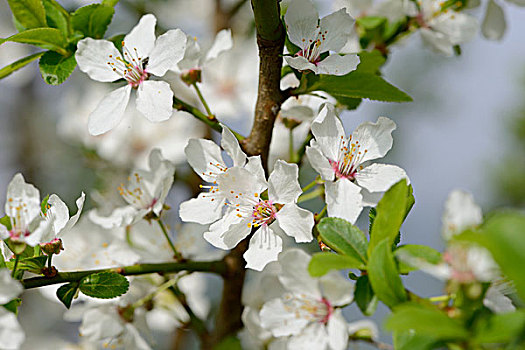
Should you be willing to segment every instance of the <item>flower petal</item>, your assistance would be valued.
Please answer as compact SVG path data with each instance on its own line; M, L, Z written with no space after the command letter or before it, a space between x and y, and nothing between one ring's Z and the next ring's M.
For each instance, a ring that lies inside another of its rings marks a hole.
M52 221L53 228L55 233L60 232L66 225L69 219L69 210L67 206L56 194L52 194L48 199L48 203L51 207L48 210L47 215Z
M146 67L147 72L160 77L164 75L168 70L176 66L176 65L184 56L187 37L180 29L176 29L168 31L157 38L155 45L149 56L149 61Z
M338 54L331 54L323 60L318 63L317 66L316 74L327 74L340 76L345 75L356 69L360 61L359 57L355 54L340 55Z
M319 74L317 72L317 66L314 64L308 61L307 59L302 56L298 56L294 57L290 56L286 56L284 57L289 66L296 69L300 71L312 70L315 74Z
M6 304L12 300L17 297L25 290L19 281L12 278L10 270L1 267L0 272L0 305Z
M217 34L213 43L211 47L208 51L204 60L204 62L210 61L218 57L222 52L230 50L233 46L233 42L232 38L231 29L223 29Z
M173 113L173 93L168 82L163 81L145 81L138 87L137 94L136 107L146 118L152 122L161 122L169 119Z
M329 104L325 104L312 124L311 129L317 143L323 154L330 160L337 161L339 154L342 140L345 136L344 128L340 120L335 113L334 105Z
M103 216L99 214L96 210L91 210L88 214L90 220L94 223L104 228L108 229L130 225L140 213L139 211L131 206L127 206L123 207L117 208L108 216ZM142 216L138 217L141 218Z
M131 89L131 85L126 85L111 92L105 96L94 111L89 115L88 124L88 130L91 135L100 135L116 127L120 122L127 106L130 97Z
M450 41L448 37L442 33L426 28L420 28L420 32L423 43L435 52L442 54L449 57L454 55L453 49L453 45Z
M40 194L38 189L34 185L26 183L22 173L17 173L13 178L8 185L7 190L5 209L5 214L10 217L15 218L19 209L17 207L25 205L26 217L29 222L40 215L41 210L40 203Z
M274 165L274 169L269 177L268 184L269 184L268 193L269 198L274 202L283 204L288 203L295 203L302 192L298 179L298 174L299 170L297 164L290 164L282 160L277 160Z
M394 165L374 163L359 171L355 176L358 185L363 187L370 192L383 192L388 190L389 188L400 180L404 178L408 179L405 171L401 168Z
M194 222L202 224L208 224L217 221L222 216L222 212L224 205L224 198L217 196L210 198L208 193L200 193L197 198L193 198L180 204L179 215L182 221L189 222Z
M318 172L323 180L328 181L333 181L335 174L333 167L330 164L328 160L322 153L318 147L316 142L315 144L312 139L312 146L306 147L306 154L311 166Z
M221 124L222 128L221 146L228 154L232 158L234 166L243 166L246 161L246 154L242 150L237 139L230 130L226 126Z
M289 5L284 18L289 39L292 43L298 46L302 49L306 47L315 40L317 40L319 16L314 4L310 1L294 0Z
M352 143L357 142L357 140L366 153L360 162L360 165L368 160L384 157L388 151L392 148L393 140L391 133L396 129L396 124L388 118L384 117L379 117L377 122L365 122L359 125L354 131L352 135Z
M76 201L77 210L76 214L70 218L66 225L65 230L67 230L74 226L77 223L80 216L81 215L85 200L85 194L83 191L78 199Z
M479 25L476 18L466 14L453 11L450 11L439 16L434 20L432 21L431 26L434 30L444 34L453 45L461 44L472 40L478 31Z
M329 301L332 306L342 306L351 303L353 299L354 285L347 279L342 276L339 271L331 271L319 279L319 283L322 291L322 295Z
M123 49L124 51L124 46L131 54L135 55L135 49L137 54L142 60L149 56L155 45L155 31L156 19L154 15L151 14L147 14L142 17L137 25L125 37L123 41L124 42ZM132 60L124 55L124 58L128 61Z
M346 321L342 315L342 309L336 309L329 319L327 324L328 342L331 350L343 350L347 349L348 345L348 326Z
M77 45L77 49L75 56L79 69L88 75L91 79L102 82L112 82L123 77L115 72L108 63L108 60L113 61L120 57L121 60L121 55L112 42L105 40L97 40L90 38L86 38L79 41Z
M443 227L442 235L446 240L451 239L453 235L461 233L464 229L472 228L482 223L483 219L481 208L476 204L472 195L464 191L456 190L451 192L447 199L442 219Z
M483 20L482 27L482 33L485 38L492 40L500 40L503 36L506 30L506 22L504 13L501 7L493 0L489 0L486 11L485 16Z
M259 182L264 183L266 187L267 186L266 177L260 156L250 156L252 157L248 157L248 161L244 167L247 170L257 178Z
M314 322L305 327L301 333L297 335L291 336L288 342L287 350L319 349L326 349L329 341L326 327L322 323Z
M280 298L276 298L269 301L263 305L259 314L260 321L263 328L270 330L274 337L282 337L301 333L301 332L308 323L308 321L304 318L296 317L295 313L285 306Z
M205 232L203 236L206 241L218 248L227 250L233 248L226 244L224 239L226 231L228 230L230 226L241 221L241 220L236 214L236 210L228 210L225 214L221 219L211 225L210 226L208 232Z
M288 203L281 208L276 215L280 227L287 235L294 238L297 243L309 242L313 239L312 230L314 223L313 214L309 211L301 208L293 203Z
M256 231L250 240L248 249L243 256L247 263L246 268L262 271L267 264L272 261L277 261L278 255L282 250L282 238L274 232L271 228L265 225Z
M326 198L328 217L337 217L342 218L354 224L362 210L363 206L362 201L362 197L359 186L356 185L345 179L341 179L334 182L325 182L325 188Z
M338 52L342 49L353 30L355 20L345 11L347 10L343 8L320 19L321 43L319 50L321 52L333 51Z
M226 167L222 158L220 147L211 140L199 139L194 138L189 140L187 145L184 150L189 164L200 177L205 181L210 182L214 182L217 174L220 168L224 168Z
M2 307L0 310L0 348L5 349L19 349L24 342L25 338L25 334L17 319L16 315Z
M240 203L252 207L254 203L259 201L259 195L265 190L267 186L265 182L260 181L260 179L249 171L244 168L236 167L232 167L225 172L217 176L217 182L221 191L231 203Z
M305 294L320 300L322 296L317 280L309 275L308 268L311 258L312 257L301 249L294 248L283 251L279 256L278 260L283 272L278 277L284 288L290 292L300 294L298 295Z

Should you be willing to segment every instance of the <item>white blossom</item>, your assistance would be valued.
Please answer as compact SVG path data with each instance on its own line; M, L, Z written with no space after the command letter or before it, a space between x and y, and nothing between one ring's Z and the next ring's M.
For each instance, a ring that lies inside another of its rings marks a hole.
M342 350L347 348L349 326L342 315L341 308L353 301L353 285L337 272L333 271L320 278L314 278L309 275L307 268L311 257L303 251L298 249L290 249L280 254L278 262L281 267L281 273L277 276L285 291L280 297L269 300L262 307L259 314L261 326L270 332L276 338L286 337L287 349L323 349Z
M17 319L15 314L9 311L2 307L0 307L0 348L7 350L16 350L20 348L25 339L25 334L20 325Z
M122 184L119 188L119 192L124 199L128 204L127 206L116 208L108 218L101 215L96 210L89 213L90 219L105 228L111 228L121 226L125 226L133 224L140 220L149 213L153 213L158 216L164 207L164 203L173 182L175 169L174 165L170 162L164 159L159 149L155 149L151 151L149 158L149 170L133 170L129 177L127 185Z
M428 46L433 50L437 52L448 56L452 56L454 52L453 47L460 44L470 41L476 34L479 26L476 18L444 7L445 3L439 0L418 0L419 8L419 13L415 17L420 27L419 31L424 44Z
M262 270L268 262L276 260L279 253L282 249L282 239L274 229L276 224L287 235L294 238L297 243L308 242L313 239L312 230L314 223L313 214L307 210L300 208L296 203L302 191L298 181L298 168L296 164L291 164L278 160L275 164L273 171L267 181L244 168L233 167L217 177L217 189L225 196L228 206L226 213L222 218L211 225L209 231L204 234L204 238L217 247L224 249L231 249L250 234L253 228L259 228L250 239L248 250L243 255L247 263L247 267L256 270ZM268 199L262 199L262 193L268 188ZM260 173L264 172L259 162Z
M391 134L396 127L394 121L380 116L376 123L366 122L359 125L347 139L342 124L336 115L332 105L326 104L312 125L312 132L315 138L306 149L306 154L312 167L320 174L325 183L325 188L328 216L333 217L339 217L353 223L356 221L364 206L375 206L383 193L402 178L407 178L405 171L397 166L377 163L369 164L369 161L385 156L392 146L393 142Z
M123 56L110 41L86 38L78 42L76 56L79 68L93 79L102 82L112 82L123 78L128 84L107 94L90 116L88 124L89 132L95 136L106 132L118 125L121 120L129 100L132 88L137 90L137 98L136 109L152 122L159 122L169 119L173 112L172 105L173 92L167 82L160 80L150 80L151 75L161 77L178 62L183 58L186 42L186 35L179 29L171 30L155 39L155 31L156 17L150 14L142 17L138 25L134 27L130 33L126 35L122 43Z
M23 291L23 287L19 281L11 277L11 271L5 268L0 268L0 305L6 304L20 295Z
M339 55L340 50L344 47L353 29L354 21L343 8L321 19L313 3L309 0L293 0L289 6L285 15L285 21L289 40L301 49L293 56L285 56L287 63L292 67L301 71L310 70L317 74L344 75L356 69L360 58L355 54ZM327 58L321 58L322 53L328 53Z

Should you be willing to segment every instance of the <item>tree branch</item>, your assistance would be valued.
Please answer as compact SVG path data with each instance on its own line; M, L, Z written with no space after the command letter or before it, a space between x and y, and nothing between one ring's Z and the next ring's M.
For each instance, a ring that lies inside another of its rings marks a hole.
M207 262L189 261L187 262L176 262L149 264L139 264L127 266L111 268L69 272L60 272L55 276L50 278L46 277L35 277L22 280L21 282L25 289L35 288L49 285L79 281L85 277L91 274L103 272L115 272L125 276L149 274L152 273L171 273L183 271L203 272L207 272L219 274L226 274L226 265L224 261L213 261Z
M280 19L280 10L278 0L251 0L257 31L257 39L260 60L258 94L254 121L251 132L248 138L244 139L241 143L246 153L251 156L260 155L266 170L269 148L275 119L285 98L285 94L280 90L280 84L282 61L282 53L284 48L285 32ZM213 342L218 342L242 328L241 316L243 309L241 298L245 275L245 262L243 256L248 247L249 237L237 245L224 259L226 266L221 302L217 316Z

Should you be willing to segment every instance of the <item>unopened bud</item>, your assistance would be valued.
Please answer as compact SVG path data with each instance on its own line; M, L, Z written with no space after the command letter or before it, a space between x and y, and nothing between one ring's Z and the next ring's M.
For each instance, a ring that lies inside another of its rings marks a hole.
M202 81L201 76L201 69L191 69L182 73L181 76L182 81L188 85L188 86L192 85L196 83L200 83Z
M64 250L63 245L61 239L57 238L56 238L51 241L47 243L41 243L40 246L42 251L47 255L55 254L55 255L59 254L61 250Z
M134 310L135 310L133 306L129 305L130 306L121 307L117 307L117 310L119 315L125 322L129 323L133 322L134 314Z
M287 117L284 117L283 116L282 121L286 128L292 130L296 127L302 123L303 122L299 120L294 118Z

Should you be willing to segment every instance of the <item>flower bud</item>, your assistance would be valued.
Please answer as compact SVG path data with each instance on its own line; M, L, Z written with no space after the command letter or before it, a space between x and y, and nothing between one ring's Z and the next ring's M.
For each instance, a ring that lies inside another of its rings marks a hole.
M201 76L201 69L191 69L182 73L181 76L182 81L186 83L188 86L192 85L196 83L200 83L202 81Z
M64 250L61 239L57 238L56 238L51 241L47 243L41 243L40 246L43 252L47 255L56 254L54 255L59 254L61 250Z

